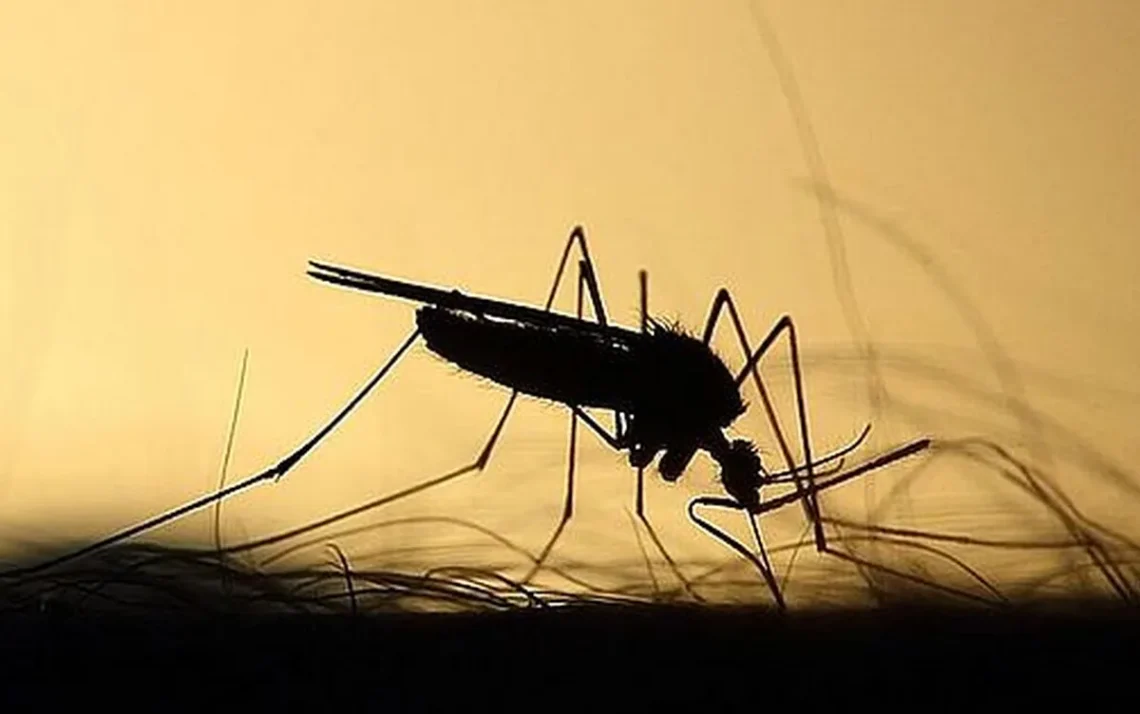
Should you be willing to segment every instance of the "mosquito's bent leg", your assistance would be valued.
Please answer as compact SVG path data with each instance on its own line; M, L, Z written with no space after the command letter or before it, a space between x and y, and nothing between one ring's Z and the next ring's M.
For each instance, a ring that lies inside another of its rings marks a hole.
M608 324L597 276L588 248L583 227L576 226L572 230L561 255L551 288L543 310L550 311L563 277L571 249L577 244L582 256L578 264L579 268L576 295L576 316L581 319L584 313L584 295L588 292L595 318L600 325ZM592 418L587 415L576 405L569 405L571 409L570 444L565 500L562 516L554 532L542 550L535 563L523 582L527 582L536 574L551 551L573 514L573 505L577 431L577 421L580 416L608 444L617 450L621 448L621 421L615 413L615 429L618 433L612 436Z
M550 538L541 551L530 571L523 580L524 584L530 581L540 569L562 533L573 514L574 484L577 438L578 413L582 410L575 404L571 404L570 431L566 489L563 511L559 522ZM583 285L591 276L588 262L584 259L579 262L579 276L577 288L576 315L581 320L583 313ZM599 321L604 321L604 313L598 315ZM598 430L604 432L599 425Z
M639 281L640 331L642 335L646 335L648 331L648 278L647 271L639 270ZM645 466L639 463L637 470L635 500L635 511L638 518L648 525L647 519L645 515L644 492L644 474Z
M571 405L569 409L614 450L620 450L624 448L624 444L616 434L611 434L589 414L577 406Z
M547 298L544 305L544 311L550 311L562 279L570 252L575 243L579 245L586 268L586 274L579 277L579 293L583 279L587 280L595 313L599 322L604 325L606 321L605 312L586 242L584 231L581 227L575 227L572 231L563 251ZM488 442L473 465L479 471L484 469L496 444L517 399L518 391L513 389L511 395Z
M528 582L538 571L560 537L573 514L578 419L580 418L612 448L620 451L623 447L623 436L620 431L620 419L615 415L615 434L611 434L579 406L571 403L570 407L571 415L569 450L565 500L561 518L552 535L545 545L532 568L522 582ZM567 247L559 267L559 278L569 249L577 238L585 257L579 261L579 272L576 295L576 316L581 319L584 313L584 298L586 293L590 294L596 319L605 325L605 313L602 305L595 275L585 247L584 237L580 228L576 228Z
M537 557L531 569L521 581L525 586L539 571L557 542L573 514L573 506L575 479L577 428L578 419L576 413L572 411L571 415L567 473L566 488L563 510L558 525Z
M135 536L177 519L269 479L279 480L322 441L371 391L387 374L418 337L420 330L415 330L367 383L322 429L275 465L232 485L206 495L76 550L26 568L8 571L3 575L10 576L34 574L77 559L129 539Z
M756 537L763 559L759 558L730 534L696 514L696 506L718 507L730 510L741 510L740 505L731 499L712 497L697 497L690 501L688 508L689 519L707 533L731 548L751 563L762 576L779 610L786 610L786 604L774 575L770 567L766 552L758 535Z
M689 501L688 512L691 520L702 529L744 557L755 566L761 574L778 604L783 602L779 586L775 579L758 533L754 531L763 561L755 555L735 538L698 515L696 511L698 507L712 507L740 511L745 511L734 498L702 496ZM924 451L932 445L930 439L919 439L889 452L839 475L812 484L808 487L813 493L834 487ZM787 494L764 502L752 512L745 512L746 517L753 519L766 513L774 511L798 501L802 503L803 494ZM848 560L854 560L851 556L828 549L827 552ZM858 561L857 564L873 567L882 567L865 561ZM922 579L917 579L924 584L938 586ZM913 576L903 576L914 580Z
M589 253L584 230L581 226L574 226L561 255L552 286L543 309L549 311L552 306L564 273L571 249L577 244L582 257L579 261L579 273L577 285L578 301L582 301L582 290L584 285L588 292L593 313L598 324L609 325L595 266ZM614 420L616 439L623 444L626 427L621 414L615 411ZM619 452L623 447L614 445L610 439L602 437ZM580 308L577 317L582 318L583 313Z
M589 254L584 231L579 225L572 230L561 255L550 291L544 305L544 311L550 311L563 277L571 249L577 244L582 255L577 283L577 318L581 318L583 314L583 287L589 293L596 320L603 325L607 324L606 314L592 261ZM611 446L617 448L619 436L611 437L595 420L587 417L577 406L571 405L570 449L566 493L563 511L559 524L539 555L523 582L527 582L536 574L551 551L573 513L574 474L576 454L577 420L579 416L586 418L588 424ZM515 391L485 452L489 457L489 451L510 410L517 395Z
M758 348L752 350L730 292L723 288L717 293L710 311L703 336L704 344L709 344L722 311L726 308L734 327L736 335L746 358L746 364L735 379L739 386L748 375L752 376L764 406L767 417L775 435L788 471L798 474L794 479L797 495L802 501L806 516L812 525L815 543L818 551L826 550L826 540L820 516L816 492L809 489L808 485L814 480L814 469L803 389L803 383L796 332L790 316L784 315L770 331ZM800 472L774 410L770 397L757 368L758 363L783 331L788 331L797 404L797 412L804 459L803 469L806 473L806 481L798 476Z
M636 516L644 526L654 545L664 558L674 576L680 581L687 592L698 601L704 599L696 593L688 579L682 574L674 559L665 547L647 515L645 500L645 469L644 456L648 456L650 462L654 454L642 454L637 458L634 509ZM640 315L639 328L641 335L647 335L650 322L648 310L648 271L640 270L638 274L639 284L639 309ZM626 447L636 450L640 445L627 443L630 437L627 431L620 431L618 437L623 443L614 446L619 450ZM599 430L595 425L595 431Z
M337 426L371 391L381 380L420 335L420 331L416 329L404 342L370 381L342 409L330 422L300 447L283 459L272 469L275 479L280 479L290 470Z
M562 253L555 275L554 281L543 309L549 310L553 303L567 263L571 249L576 243L579 247L581 253L579 287L584 279L591 296L591 302L596 318L600 324L604 325L608 324L594 265L587 246L584 229L580 226L575 226L572 230ZM585 268L581 267L584 262Z
M544 307L545 310L550 310L556 295L558 287L564 274L571 249L577 244L582 257L579 261L578 298L581 302L581 292L584 285L588 292L593 313L597 322L604 326L609 324L596 269L588 249L584 229L580 226L574 226L562 253L555 275L554 281ZM615 411L614 416L615 432L619 441L623 439L627 427L620 413ZM581 318L583 313L579 312L578 317Z
M567 479L567 489L562 518L531 571L523 582L528 581L538 570L560 536L573 513L573 495L576 455L577 419L581 419L605 442L613 449L620 451L627 447L627 427L620 413L615 412L615 433L611 434L586 412L576 405L570 405L572 413L570 454ZM577 288L577 315L580 319L584 313L584 292L589 295L595 318L599 324L608 325L596 271L587 247L584 230L580 227L574 227L562 254L545 308L549 310L555 298L572 247L577 243L583 256L579 263L579 276ZM673 559L664 548L651 525L645 517L643 497L639 496L637 500L638 516L645 524L652 538L676 575L691 593L689 582L680 573ZM642 492L643 468L639 472L639 494Z
M485 467L498 440L509 416L517 399L518 394L518 390L512 390L511 394L489 439L477 458L472 464L475 470L482 471Z

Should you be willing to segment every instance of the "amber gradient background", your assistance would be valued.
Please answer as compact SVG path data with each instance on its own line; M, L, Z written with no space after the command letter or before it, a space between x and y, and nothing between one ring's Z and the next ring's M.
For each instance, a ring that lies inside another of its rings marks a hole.
M877 427L864 455L919 435L991 437L1050 474L1091 516L1133 533L1135 440L1138 230L1137 182L1140 9L1127 2L615 2L6 2L0 12L0 536L11 556L94 539L216 486L243 350L250 364L229 477L233 481L275 462L325 421L403 339L413 322L412 305L319 285L303 274L310 257L519 301L541 303L569 228L586 226L611 314L636 324L636 270L649 269L651 309L699 329L716 288L730 286L756 339L785 311L794 315L802 336L815 449L837 448L869 421ZM418 347L345 425L283 481L234 498L223 507L222 536L227 544L305 524L468 463L486 439L506 393L452 369ZM568 419L563 409L521 402L488 471L311 533L291 559L325 561L334 540L358 563L412 569L464 561L521 573L525 558L457 523L397 524L351 535L339 531L425 515L469 518L534 552L560 512ZM906 464L827 496L830 512L909 527L1046 539L1060 532L1032 501L1011 494L987 468L941 459L918 475ZM553 561L604 583L650 587L629 516L633 481L624 461L584 433L577 515ZM648 501L664 541L683 562L735 560L686 522L682 506L692 494L718 491L711 465L700 460L677 487L652 482ZM816 183L765 26L775 34L809 113L832 186ZM964 554L1003 584L1064 565L1054 551ZM805 554L792 577L793 597L834 596L843 568ZM146 536L167 542L212 543L209 510ZM782 352L766 365L788 426L794 417ZM803 515L789 508L765 524L774 543L799 537ZM776 446L757 409L739 424L778 465ZM740 357L726 330L716 346L735 365ZM820 208L833 210L843 234L826 234ZM902 556L883 546L866 553L895 562ZM962 579L932 560L932 576Z

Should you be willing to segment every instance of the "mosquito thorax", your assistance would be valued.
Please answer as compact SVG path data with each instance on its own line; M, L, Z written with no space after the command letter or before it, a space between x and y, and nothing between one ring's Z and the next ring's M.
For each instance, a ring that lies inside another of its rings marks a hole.
M641 389L639 411L659 422L661 430L673 433L662 433L665 443L679 443L711 429L725 429L746 410L738 386L732 373L720 357L699 339L686 333L679 325L656 328L644 343L639 358Z

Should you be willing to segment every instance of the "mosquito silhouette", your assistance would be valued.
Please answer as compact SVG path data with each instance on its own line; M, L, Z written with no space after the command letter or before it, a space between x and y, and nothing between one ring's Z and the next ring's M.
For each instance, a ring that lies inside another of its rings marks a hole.
M415 328L378 371L329 422L289 455L261 472L71 552L37 564L0 573L4 578L27 577L134 537L264 481L281 479L336 428L392 370L401 357L421 336L430 350L464 369L511 389L511 394L486 444L472 463L351 512L406 497L486 467L520 393L566 405L571 413L566 492L561 519L523 582L528 582L541 567L572 517L578 420L583 422L614 450L626 451L637 475L634 511L679 579L687 583L654 531L645 510L644 471L660 454L657 469L667 482L679 479L698 451L704 451L720 466L720 480L728 497L700 496L689 501L688 514L694 523L750 561L759 571L779 608L786 606L769 561L757 521L758 516L800 501L812 528L816 550L882 570L891 570L829 548L818 504L817 493L928 449L931 439L917 439L842 473L843 459L867 438L869 424L850 445L813 462L795 324L785 314L753 350L731 296L723 287L714 299L701 339L648 316L647 273L640 271L640 328L629 329L609 323L583 228L575 226L566 243L543 309L389 278L314 261L308 274L316 279L350 289L401 298L419 303ZM789 338L803 464L795 461L757 367L762 358L785 332ZM740 388L751 375L785 462L785 471L767 472L752 441L728 438L724 431L746 410ZM728 509L746 514L756 546L756 553L697 513L698 506ZM723 314L729 315L746 363L735 376L709 346ZM579 249L576 316L551 310L574 246ZM761 488L777 483L792 483L796 491L762 502ZM615 424L611 434L586 409L612 410ZM594 320L584 319L584 300L589 295Z
M542 565L572 517L578 421L585 423L601 440L617 451L627 451L630 465L637 470L634 511L676 573L680 575L645 514L644 470L661 454L656 468L666 482L679 480L698 451L705 451L720 467L720 480L729 498L699 497L690 502L689 514L694 523L750 560L759 570L779 607L785 604L761 538L757 516L775 508L800 500L812 525L817 549L827 549L817 498L819 491L928 448L929 439L914 441L848 473L838 475L845 456L859 446L869 433L869 424L852 444L813 463L796 333L791 317L783 316L756 349L751 348L730 293L724 288L717 292L700 340L678 326L663 324L648 315L647 272L640 271L640 328L636 330L610 324L583 228L574 227L566 243L543 309L394 279L311 260L310 277L342 287L419 302L415 330L389 361L396 360L421 336L429 350L462 369L487 378L512 391L488 442L468 471L484 470L519 393L563 404L570 409L570 446L562 517L525 580L529 580ZM790 342L803 463L796 464L756 365L785 332ZM785 472L767 472L752 441L728 438L724 431L746 411L740 388L751 374L787 465ZM696 513L699 506L739 509L747 515L757 548L756 554ZM730 317L747 362L735 375L709 346L723 314ZM576 315L565 315L551 310L574 246L579 250ZM763 504L760 488L779 482L793 482L796 492ZM591 408L613 412L613 430L608 430L586 410ZM584 318L584 301L588 295L594 320ZM820 475L815 469L834 462L838 465Z

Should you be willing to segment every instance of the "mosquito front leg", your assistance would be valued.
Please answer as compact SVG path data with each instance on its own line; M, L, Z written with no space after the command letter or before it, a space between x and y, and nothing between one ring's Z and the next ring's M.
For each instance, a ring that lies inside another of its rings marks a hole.
M561 518L554 532L542 550L534 565L522 582L529 582L539 570L563 532L573 514L576 460L577 422L580 418L611 447L619 451L626 447L620 412L615 414L615 433L611 434L578 405L571 405L570 439L565 501ZM605 313L595 271L586 250L584 236L580 228L576 228L563 255L563 264L568 251L575 241L579 242L584 256L579 262L579 275L576 299L576 315L580 320L584 314L584 297L589 294L596 320L605 326ZM644 514L641 484L644 467L639 467L638 517L645 525L650 537L669 565L672 571L691 594L692 590L686 578L680 572L674 560L665 548L653 527ZM645 275L642 271L642 301L644 307L645 295ZM548 306L553 302L549 299Z
M596 318L602 325L606 324L605 312L592 263L586 245L584 231L577 226L571 233L558 265L550 292L544 305L544 312L550 312L564 273L570 250L577 242L583 255L579 263L578 295L578 316L583 315L583 286L589 293ZM474 461L433 480L420 484L391 497L386 497L335 517L337 520L413 494L428 488L473 472L480 472L485 469L500 438L517 399L518 390L512 390L506 404L487 441ZM572 514L575 449L577 425L572 420L571 429L571 453L568 474L567 494L562 519L553 536L537 560L527 580L538 570ZM315 276L330 282L339 283L356 280L365 283L376 280L377 277L317 264L321 269L334 272L333 278ZM605 433L597 423L591 419L589 423L601 433L607 441L614 438ZM299 459L310 446L307 445L289 458ZM411 339L400 351L411 345Z
M826 542L819 511L817 493L807 487L814 479L813 465L797 339L794 325L789 315L782 316L757 349L752 350L737 310L729 292L722 288L715 297L706 325L703 337L704 344L709 344L722 311L726 308L733 324L737 338L746 358L746 364L735 379L739 386L748 375L752 376L763 403L766 415L776 438L788 471L794 474L793 479L807 517L812 525L817 550L822 551L826 549ZM786 331L789 335L790 347L798 416L804 461L802 469L806 474L806 479L799 476L801 467L797 465L777 417L769 395L757 368L758 363L779 336Z
M696 511L697 507L711 507L737 511L745 510L736 500L731 498L702 496L691 500L688 507L689 518L701 528L745 557L759 570L782 609L783 601L758 533L754 531L763 561L754 555L733 537L698 515ZM902 446L848 471L810 484L807 489L813 495L925 451L931 447L931 439L922 438ZM978 596L938 584L930 580L898 571L827 548L823 551L854 563L859 567L868 567L966 598L976 600ZM804 494L795 493L781 496L763 503L753 511L746 514L752 519L796 502L803 502ZM992 591L992 587L983 580L983 584Z
M870 569L963 599L990 605L1003 605L1009 602L985 577L950 553L922 544L899 540L897 544L918 548L939 557L963 571L984 588L992 597L981 596L976 593L943 584L933 580L828 548L824 552L849 562L861 569ZM930 439L922 438L894 449L846 472L812 483L809 488L813 492L821 492L928 450L932 444ZM762 563L734 538L696 514L697 507L710 507L742 511L740 504L732 499L708 496L691 499L688 510L691 519L704 530L741 554L756 566L771 586L771 571L766 560ZM762 503L751 515L756 516L779 509L803 498L797 494L787 494Z

